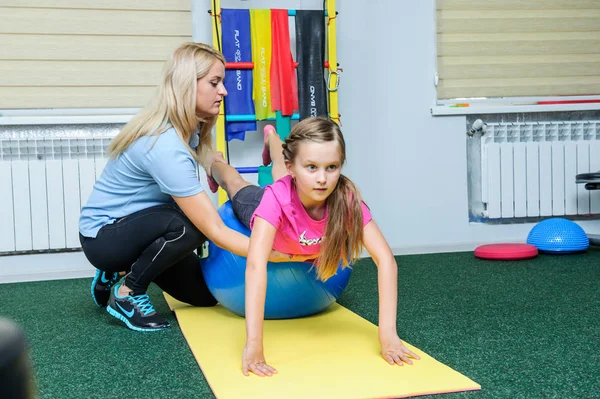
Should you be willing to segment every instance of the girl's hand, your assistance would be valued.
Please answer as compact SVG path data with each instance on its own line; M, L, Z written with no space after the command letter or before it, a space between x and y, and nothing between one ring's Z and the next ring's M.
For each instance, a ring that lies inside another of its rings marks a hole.
M277 371L266 363L261 345L251 344L247 342L244 349L243 354L242 365L243 369L243 373L246 377L251 372L259 376L271 376L277 373Z
M315 259L316 255L296 255L284 254L276 250L272 250L269 256L269 261L277 263L280 262L303 262L308 260Z
M404 363L412 365L413 363L411 358L418 360L421 358L408 349L402 342L398 336L394 334L390 337L380 338L381 348L381 355L388 363L392 365L396 364L402 367Z

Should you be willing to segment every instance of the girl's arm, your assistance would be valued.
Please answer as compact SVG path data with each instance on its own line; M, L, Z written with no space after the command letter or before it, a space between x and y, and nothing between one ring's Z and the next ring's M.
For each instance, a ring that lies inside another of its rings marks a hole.
M260 376L271 375L277 372L265 362L263 347L263 326L267 279L267 265L268 257L274 242L276 231L275 227L260 217L255 217L250 240L250 245L246 267L245 315L246 321L246 343L242 359L243 373L248 376L250 371Z
M231 229L225 225L212 202L205 192L201 192L195 195L187 197L173 197L180 208L195 226L210 240L220 247L240 256L247 257L249 248L249 238L243 234ZM274 251L270 251L268 257L269 261L274 262L299 261L307 260L310 257L304 256L293 256Z
M396 261L388 244L375 222L372 220L364 227L363 238L363 242L365 247L371 256L378 268L379 306L379 338L382 348L381 355L391 364L396 364L401 365L405 362L412 365L412 362L408 356L419 359L419 357L406 348L398 336L396 327L397 323L397 313L398 291L397 287L398 273Z

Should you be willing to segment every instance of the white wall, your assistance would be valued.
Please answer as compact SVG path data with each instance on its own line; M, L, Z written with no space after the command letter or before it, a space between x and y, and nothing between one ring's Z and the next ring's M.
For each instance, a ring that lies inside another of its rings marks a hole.
M469 224L467 190L466 117L432 117L429 112L435 97L434 75L435 71L435 0L410 1L380 0L368 3L376 5L377 11L371 11L366 2L340 1L338 22L339 58L345 67L340 98L344 131L350 143L349 162L347 172L361 188L377 220L395 253L426 252L453 250L469 250L482 243L507 241L524 242L533 224L501 225ZM594 226L597 222L581 222L582 227L591 233L600 229Z
M90 277L94 275L96 270L87 260L82 252L68 252L66 253L51 253L23 255L0 256L0 283L7 283L31 281L49 280Z
M475 242L498 239L500 234L507 239L523 240L524 227L504 228L469 225L468 217L465 129L466 121L464 117L433 118L429 112L435 97L434 75L435 71L435 34L434 1L404 2L381 0L376 2L378 10L374 12L362 2L353 3L341 2L339 9L339 58L345 66L341 105L345 133L350 143L348 173L359 185L392 248L398 253L446 250L472 247Z

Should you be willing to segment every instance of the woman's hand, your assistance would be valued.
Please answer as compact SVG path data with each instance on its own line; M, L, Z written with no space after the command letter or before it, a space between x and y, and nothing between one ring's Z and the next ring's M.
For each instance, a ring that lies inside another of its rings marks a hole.
M271 376L277 372L274 368L266 364L262 346L258 344L254 344L247 342L244 349L242 363L243 373L246 377L251 372L259 376Z
M396 364L402 367L404 363L411 365L413 364L411 358L418 360L421 358L407 348L396 334L388 337L380 337L381 351L381 355L388 363L392 365Z
M272 250L269 256L269 261L277 263L280 262L303 262L309 260L315 259L316 255L295 255L285 254L275 250Z

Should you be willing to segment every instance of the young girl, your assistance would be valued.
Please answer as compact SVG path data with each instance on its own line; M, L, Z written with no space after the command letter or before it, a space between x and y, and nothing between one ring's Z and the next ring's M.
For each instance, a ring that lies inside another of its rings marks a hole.
M282 143L272 126L265 127L264 139L263 164L268 165L272 159L274 183L263 189L244 181L234 168L222 162L214 162L211 167L212 177L228 192L235 215L252 230L246 268L246 318L247 338L242 361L243 373L248 376L250 371L260 376L272 375L277 371L265 362L263 351L263 325L266 290L268 258L272 248L280 252L309 256L314 259L318 277L325 281L336 273L340 259L345 267L358 258L364 245L378 267L379 305L379 336L382 356L391 364L413 363L409 358L420 359L403 345L396 331L397 293L397 265L388 244L372 218L355 185L340 172L345 160L345 142L339 126L328 118L317 117L303 120L293 128L289 137Z

